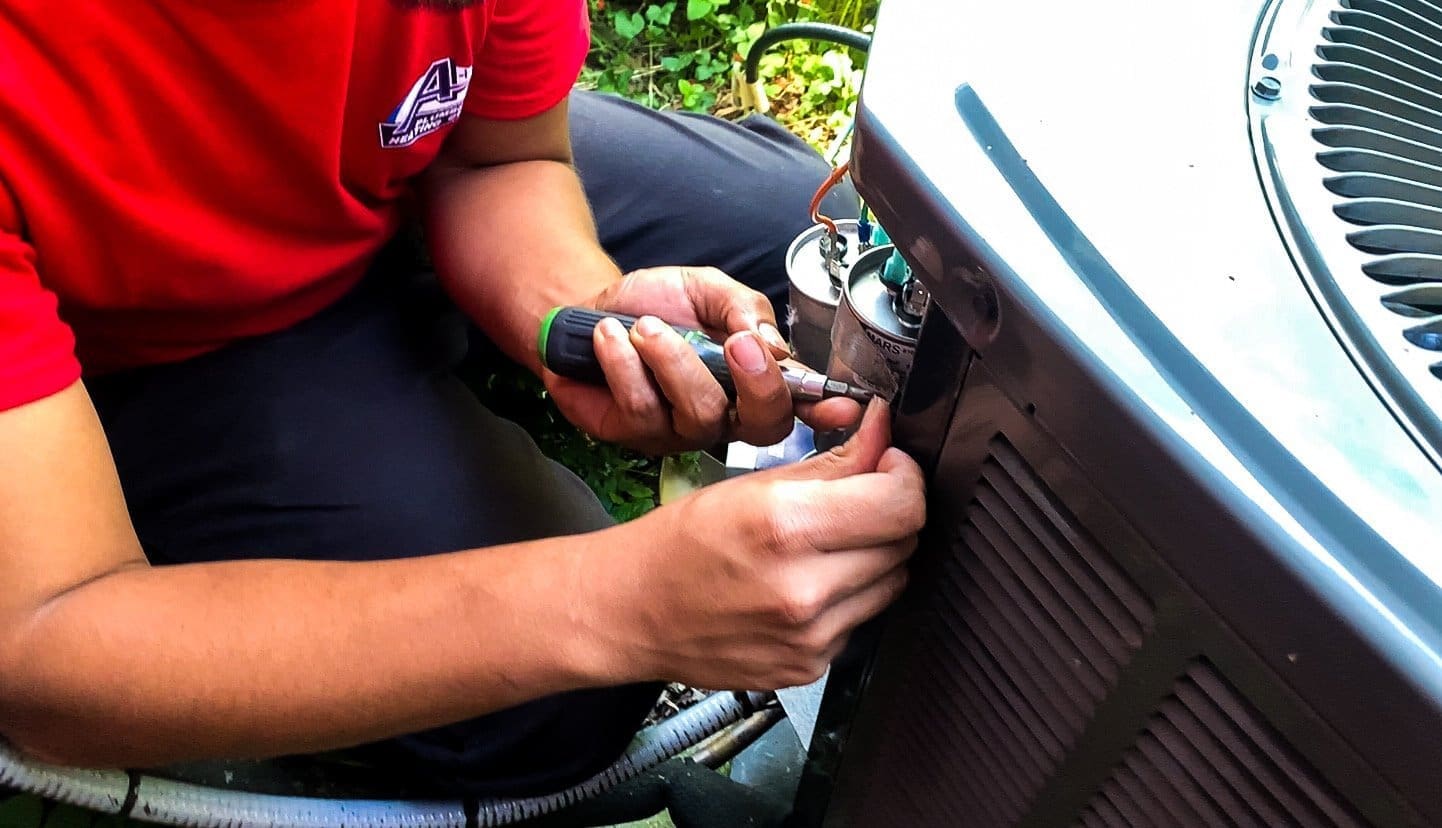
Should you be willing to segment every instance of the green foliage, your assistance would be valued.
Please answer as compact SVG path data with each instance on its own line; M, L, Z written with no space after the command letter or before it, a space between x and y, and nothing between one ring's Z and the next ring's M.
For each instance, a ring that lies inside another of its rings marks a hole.
M592 0L593 46L581 85L624 95L653 107L715 112L723 116L744 114L732 86L732 76L759 35L768 27L795 21L824 21L864 30L869 28L879 0ZM839 134L852 117L860 81L860 55L831 44L794 41L777 45L759 64L778 119L819 147Z

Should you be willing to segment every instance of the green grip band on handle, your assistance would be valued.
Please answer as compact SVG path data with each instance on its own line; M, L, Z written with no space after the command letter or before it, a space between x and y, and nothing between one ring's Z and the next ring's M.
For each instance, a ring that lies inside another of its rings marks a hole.
M547 348L551 327L555 319L563 310L563 306L558 306L551 309L542 320L538 333L538 356L544 367L547 363Z

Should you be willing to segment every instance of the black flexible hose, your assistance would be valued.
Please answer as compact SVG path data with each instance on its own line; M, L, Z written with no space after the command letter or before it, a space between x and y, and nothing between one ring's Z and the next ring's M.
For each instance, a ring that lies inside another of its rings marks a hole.
M753 84L759 82L759 63L761 58L770 47L782 41L794 39L808 39L840 44L865 52L869 50L871 37L855 30L832 24L813 22L801 22L784 24L768 29L761 34L746 55L744 66L746 83Z

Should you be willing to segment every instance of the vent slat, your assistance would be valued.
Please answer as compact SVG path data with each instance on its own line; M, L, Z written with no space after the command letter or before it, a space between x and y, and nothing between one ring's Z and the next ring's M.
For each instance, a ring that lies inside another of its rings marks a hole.
M1100 681L1090 670L1081 669L1084 665L1075 649L1067 648L1062 637L1043 623L1037 624L1042 615L1030 598L1015 588L1015 582L1005 585L996 580L993 570L982 564L980 553L965 566L984 596L991 600L1010 626L1011 633L1019 645L1031 652L1036 663L1049 677L1050 692L1073 733L1079 732L1086 720L1086 713L1105 693ZM1098 690L1094 695L1085 688L1084 679L1096 682Z
M1340 196L1355 198L1377 198L1442 208L1442 188L1369 173L1345 173L1324 178L1323 183L1326 188Z
M1002 641L1004 637L997 634L986 614L982 612L974 584L970 590L963 587L958 591L965 603L957 608L973 610L968 616L975 620L968 626L980 647L1010 680L1010 688L1000 688L1009 705L1017 714L1038 722L1055 741L1058 752L1049 757L1036 747L1031 738L1019 740L1021 747L1032 752L1030 756L1016 758L1032 763L1039 771L1049 768L1064 746L1070 743L1070 734L1059 714L1055 712L1047 696L1020 664L1015 652ZM952 632L959 636L966 633L953 628Z
M916 752L926 756L939 766L946 766L960 772L952 775L965 778L964 782L959 779L951 783L969 792L969 803L988 817L994 824L1003 825L1012 823L1016 811L998 796L1007 780L1002 779L995 762L981 752L980 746L987 744L983 732L969 725L953 730L943 730L937 727L919 727L908 733L908 742ZM909 757L896 765L908 768L908 786L916 786L915 767L924 764ZM929 789L922 787L913 801L930 803L933 798Z
M1090 721L1134 650L1107 617L1121 619L1118 626L1151 629L1153 606L1104 549L1093 540L1013 447L998 439L992 445L994 457L987 461L950 547L941 556L935 578L912 587L915 601L909 620L916 625L905 646L916 656L891 662L889 686L904 688L905 702L882 709L873 725L881 735L874 754L886 772L869 776L855 818L855 825L941 825L1014 826L1028 814ZM1102 646L1094 629L1118 643L1115 651Z
M1150 629L1153 610L1145 596L1098 545L1083 533L1062 505L1052 497L1044 483L1032 472L1018 453L1004 441L993 441L991 447L996 462L1006 471L1035 507L1044 514L1051 529L1067 543L1079 558L1104 585L1114 600L1120 603L1134 625L1144 630Z
M999 552L1002 559L1015 576L1020 579L1052 618L1058 630L1064 634L1072 644L1084 654L1084 658L1108 685L1114 680L1116 673L1114 660L1089 632L1088 628L1076 615L1044 576L1012 541L1007 532L989 513L976 515L973 524L984 538Z
M1114 779L1109 781L1103 792L1105 802L1111 806L1121 818L1122 822L1131 828L1145 828L1159 824L1144 817L1137 805L1121 786Z
M1413 254L1393 254L1364 264L1362 268L1364 273L1375 280L1386 284L1399 285L1428 283L1442 281L1442 257Z
M1175 698L1164 701L1159 713L1170 722L1184 738L1188 748L1196 752L1202 764L1216 773L1234 795L1237 803L1266 827L1285 823L1285 814L1277 807L1275 802L1239 764L1234 761L1215 733Z
M1309 114L1315 119L1323 123L1336 126L1349 126L1374 130L1442 150L1442 130L1434 129L1395 117L1385 113L1348 104L1329 104L1310 107Z
M961 590L979 623L972 626L985 647L1004 667L1059 742L1069 745L1085 723L1084 716L1069 704L1070 696L1041 663L1036 649L1025 635L1017 635L1017 630L1006 617L1005 602L996 600L987 588L967 575L970 586Z
M1089 659L1058 626L1055 619L1026 587L1013 570L1002 561L1001 557L974 527L967 527L963 534L968 546L977 552L975 559L1021 612L1055 658L1046 660L1050 663L1056 663L1085 690L1085 696L1073 693L1072 697L1081 709L1089 709L1105 695L1106 687L1104 677L1094 670ZM1028 640L1035 641L1035 636L1026 636Z
M957 709L959 713L966 718L967 726L957 731L967 746L966 751L956 751L945 743L952 737L944 736L940 728L919 728L914 737L914 742L931 756L946 756L948 752L964 753L974 752L973 768L987 783L982 790L981 797L991 803L996 818L1008 822L1016 818L1022 811L1029 797L1028 792L1021 787L1008 762L1000 761L995 749L1005 740L1014 737L1008 736L1004 727L983 712L988 708L973 686L969 686L962 698L970 703Z
M1288 748L1282 738L1245 699L1225 682L1220 675L1208 667L1197 665L1188 671L1188 677L1231 717L1256 745L1263 750L1274 767L1278 768L1307 799L1311 806L1333 824L1358 825L1361 821L1331 793L1330 788Z
M997 772L993 763L976 748L967 751L966 746L982 745L975 733L964 728L954 731L943 731L934 726L913 731L910 742L913 752L904 762L897 762L894 767L907 769L903 777L907 786L917 790L913 802L926 802L930 811L961 809L970 809L968 820L983 816L994 825L1007 825L1010 821L1007 812L997 798L998 789L992 777ZM964 794L938 798L933 793L934 788L946 785L942 782L927 783L925 777L915 773L916 768L929 766L939 769L945 767L953 770L951 788ZM934 761L916 761L919 753ZM937 799L955 802L955 806L946 803L936 804Z
M1147 826L1167 826L1188 825L1186 818L1169 810L1167 806L1172 804L1169 798L1159 799L1148 786L1137 775L1131 764L1127 763L1115 770L1114 778L1123 793L1136 810L1141 812L1145 817Z
M1442 168L1442 148L1430 146L1375 130L1361 128L1329 126L1313 130L1313 136L1318 142L1335 149L1362 149L1409 160L1436 168Z
M1382 304L1388 309L1403 316L1422 318L1427 318L1442 315L1442 285L1424 285L1410 288L1382 297Z
M1327 62L1315 68L1314 72L1318 77L1339 82L1354 82L1364 86L1374 87L1372 83L1352 79L1349 67L1355 67L1366 72L1369 76L1397 82L1404 88L1415 89L1433 96L1442 95L1442 77L1415 66L1363 47L1344 44L1320 45L1316 52ZM1407 94L1398 94L1401 98L1411 100ZM1386 93L1388 89L1378 89Z
M1398 24L1386 17L1355 9L1345 9L1329 13L1329 18L1336 25L1370 32L1401 44L1409 48L1424 54L1442 54L1442 41L1432 39L1418 31Z
M1130 828L1134 823L1122 815L1106 794L1094 800L1091 812L1097 814L1108 828Z
M1415 346L1433 351L1442 351L1442 319L1436 319L1428 323L1415 327L1409 328L1403 331L1405 338Z
M1411 29L1432 29L1432 35L1442 36L1442 10L1429 0L1341 0L1341 4L1348 9L1358 9L1385 17Z
M1205 662L1196 662L1178 679L1169 698L1165 699L1084 812L1103 814L1108 805L1115 805L1123 817L1134 823L1138 819L1126 811L1130 805L1146 825L1219 825L1258 826L1289 825L1301 828L1359 828L1363 823L1353 810L1213 668Z
M926 695L918 689L917 697L936 699L938 703L925 707L936 716L925 722L911 712L918 708L907 708L906 713L912 720L903 720L894 730L905 737L901 741L907 747L886 766L906 769L907 785L915 784L917 766L947 767L953 771L951 784L970 793L965 800L989 816L995 824L1005 824L1007 815L996 797L1002 781L991 778L997 773L995 761L981 752L989 737L965 713L980 706L956 682L956 675L926 671L916 678L918 688L936 688ZM930 802L932 797L926 794L915 801ZM938 658L950 657L948 652L939 651Z
M1384 254L1391 253L1416 253L1436 255L1442 255L1442 232L1412 227L1393 225L1381 225L1352 231L1345 236L1353 246L1365 251Z
M1328 104L1345 104L1370 110L1436 130L1442 130L1442 114L1400 99L1383 94L1371 89L1353 84L1323 82L1311 85L1310 90L1315 98Z
M1312 817L1313 811L1309 802L1291 783L1287 776L1276 764L1263 748L1259 747L1236 719L1235 711L1243 706L1235 703L1219 704L1197 682L1197 676L1188 674L1190 680L1180 684L1175 695L1184 705L1216 734L1234 761L1239 762L1260 784L1262 788L1280 807L1282 811L1294 819L1301 816Z
M1362 225L1405 225L1442 231L1442 209L1384 199L1357 199L1336 204L1334 211L1338 216L1352 223Z
M1195 780L1162 745L1160 740L1164 733L1172 729L1164 722L1156 722L1150 733L1142 737L1137 743L1136 748L1146 760L1146 765L1157 770L1166 782L1170 790L1175 791L1191 810L1197 815L1197 819L1186 823L1201 825L1220 825L1228 822L1212 800L1200 787Z
M1016 755L1012 760L1030 764L1039 769L1053 766L1061 748L1053 742L1050 757L1046 755L1046 744L1039 746L1019 717L1003 703L998 703L996 693L988 686L993 682L979 662L974 648L951 633L940 646L955 664L967 667L943 678L936 676L937 688L946 687L965 703L937 705L937 709L948 715L963 719L997 749L1034 751L1033 757L1029 759Z
M958 642L974 670L970 677L995 718L1016 741L1026 743L1029 747L1037 747L1054 761L1064 754L1064 747L1030 706L1023 700L1005 674L973 636ZM1042 767L1050 766L1051 762L1042 761Z
M1335 149L1317 153L1318 160L1326 167L1340 173L1370 173L1431 186L1442 185L1442 168L1375 151L1360 149Z
M989 486L978 489L976 499L983 503L987 511L987 516L996 521L1016 549L1026 558L1080 625L1084 627L1087 636L1101 647L1105 654L1105 659L1114 663L1128 650L1128 642L1096 607L1087 591L1069 575L1065 566L1053 556L1028 528L1027 522L1013 511L1011 505L996 489L998 481L984 477Z
M1442 62L1429 53L1414 48L1391 38L1362 29L1344 26L1334 26L1323 29L1323 37L1332 44L1355 47L1376 54L1381 55L1418 71L1432 75L1442 77ZM1334 59L1321 50L1330 48L1325 44L1318 46L1318 54L1327 59Z
M1425 76L1417 74L1427 85L1423 86L1415 84L1412 79L1403 77L1365 65L1335 62L1325 62L1314 65L1312 74L1324 81L1341 85L1350 85L1374 91L1385 97L1392 98L1432 111L1442 110L1442 92L1434 88L1436 79L1428 82ZM1377 55L1373 63L1396 64ZM1335 47L1340 50L1349 47Z

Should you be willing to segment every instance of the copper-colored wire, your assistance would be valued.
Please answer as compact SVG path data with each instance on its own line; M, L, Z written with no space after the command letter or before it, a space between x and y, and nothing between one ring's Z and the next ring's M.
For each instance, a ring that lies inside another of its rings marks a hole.
M813 196L810 207L812 221L825 225L831 234L836 235L839 231L834 220L820 213L820 206L827 193L840 182L849 169L849 160L833 169L830 174Z

